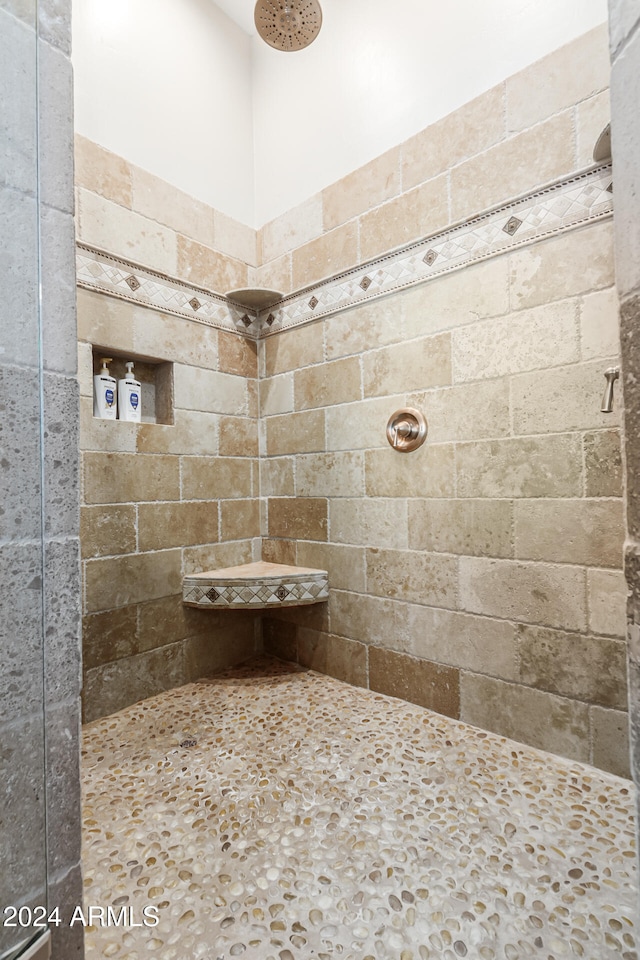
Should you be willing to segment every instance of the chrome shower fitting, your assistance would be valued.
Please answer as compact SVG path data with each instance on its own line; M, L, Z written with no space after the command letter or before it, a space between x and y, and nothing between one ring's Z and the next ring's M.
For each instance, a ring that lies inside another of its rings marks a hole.
M403 408L392 414L387 423L386 432L388 442L396 451L405 453L415 450L425 442L427 436L428 428L426 419L421 412L413 408Z
M620 376L620 367L609 367L604 374L607 382L602 400L601 411L603 413L611 413L613 410L613 404L614 386L615 382Z

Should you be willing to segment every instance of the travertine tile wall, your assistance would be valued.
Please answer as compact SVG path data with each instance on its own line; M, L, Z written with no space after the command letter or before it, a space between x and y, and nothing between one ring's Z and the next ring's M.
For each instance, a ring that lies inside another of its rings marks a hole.
M640 492L638 479L640 460L640 354L638 350L638 332L640 320L640 200L639 179L640 121L637 105L640 94L640 11L634 0L612 0L609 4L610 22L612 129L612 140L616 194L620 199L620 209L616 216L615 254L617 286L621 304L621 332L622 376L625 412L625 483L626 517L625 570L628 589L627 625L632 758L632 771L636 786L640 785Z
M591 164L594 142L609 119L609 66L607 26L603 25L527 68L431 126L258 230L258 268L249 273L253 282L288 293L321 280L463 220Z
M181 600L183 574L259 559L257 346L254 342L226 332L84 290L78 290L78 316L83 494L81 520L84 584L84 716L88 720L251 656L260 642L259 618L252 613L209 613L183 607ZM255 258L255 233L80 137L76 140L79 239L218 292L246 285L248 266ZM98 421L92 417L92 346L122 355L172 363L172 424Z
M261 344L261 407L264 558L327 567L332 592L328 606L281 613L264 624L267 649L354 682L417 702L524 742L621 773L628 773L624 624L623 527L619 397L613 415L600 413L605 369L619 360L619 339L610 222L584 227L310 325L281 333ZM589 166L595 141L608 119L607 31L602 27L530 68L262 231L263 277L290 276L294 288L442 228L550 180ZM388 416L404 405L421 408L431 425L427 445L405 456L390 449L384 433Z
M327 567L332 582L331 602L263 620L264 641L270 650L349 680L419 702L523 741L626 773L626 698L619 402L612 416L599 413L605 370L619 354L610 223L602 221L261 342L259 380L243 339L86 292L80 294L87 610L88 695L113 710L109 692L130 674L129 700L153 691L153 658L161 658L162 684L180 682L196 630L177 601L179 572L258 556L256 498L262 496L262 558ZM602 27L549 57L259 231L257 237L196 204L194 237L189 237L191 200L154 181L154 198L141 190L150 177L87 142L79 142L80 230L86 241L216 290L255 282L290 292L588 166L594 142L608 119L607 31ZM175 362L176 426L99 424L90 417L89 343ZM406 403L423 409L430 422L429 442L414 455L398 455L385 442L387 416ZM215 505L224 544L189 545L190 529L202 536ZM136 596L110 586L115 570L121 582L153 582L151 595ZM261 453L257 475L255 384L260 386ZM228 368L224 345L242 352L243 362ZM166 657L180 648L184 668L173 673ZM171 531L174 503L184 512L180 531ZM191 254L202 247L203 268L194 275ZM246 646L233 647L238 660L252 647L247 627ZM552 97L526 95L540 86L553 89ZM127 476L115 497L110 476ZM113 555L114 540L129 546Z

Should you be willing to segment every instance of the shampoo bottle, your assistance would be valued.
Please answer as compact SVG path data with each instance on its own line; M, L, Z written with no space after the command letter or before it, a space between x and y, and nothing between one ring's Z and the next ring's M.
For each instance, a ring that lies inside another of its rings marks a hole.
M121 420L126 421L141 422L141 383L134 378L133 370L134 362L127 362L126 367L127 371L126 376L118 381L118 398L119 416Z
M94 376L94 403L93 412L94 416L99 418L115 420L117 415L116 379L111 376L107 365L112 362L111 358L101 358L102 367L99 374Z

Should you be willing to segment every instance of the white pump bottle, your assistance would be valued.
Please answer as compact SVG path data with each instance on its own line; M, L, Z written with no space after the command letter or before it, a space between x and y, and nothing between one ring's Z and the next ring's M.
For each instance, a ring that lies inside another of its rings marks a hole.
M109 370L107 365L112 362L111 358L101 358L101 362L102 366L100 372L94 376L94 402L93 411L94 417L105 419L116 420L117 414L116 379L110 375Z
M126 368L127 372L125 378L118 380L118 396L119 418L124 421L141 422L142 405L141 400L141 383L134 378L133 366L133 362L126 362Z

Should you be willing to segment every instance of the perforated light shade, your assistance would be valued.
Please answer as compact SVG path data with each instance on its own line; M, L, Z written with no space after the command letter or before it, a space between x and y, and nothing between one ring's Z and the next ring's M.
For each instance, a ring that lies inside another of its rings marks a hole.
M258 0L253 14L257 31L264 41L275 49L290 52L305 48L318 36L322 23L322 11L319 3L314 0Z

